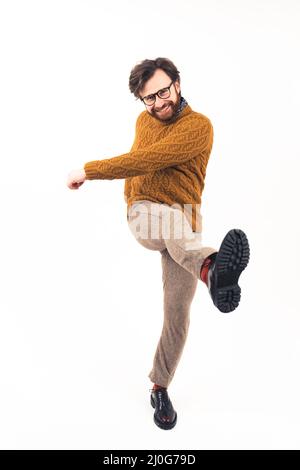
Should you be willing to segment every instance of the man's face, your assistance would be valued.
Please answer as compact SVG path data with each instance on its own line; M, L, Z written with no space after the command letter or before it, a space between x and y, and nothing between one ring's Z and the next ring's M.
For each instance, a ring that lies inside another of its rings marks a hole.
M167 99L163 99L156 95L156 101L151 105L145 105L147 112L156 119L162 122L168 123L172 121L175 114L179 107L181 94L179 82L177 81L172 84L170 91L170 95ZM164 88L168 87L171 83L171 78L161 69L157 69L152 77L145 83L144 88L140 92L140 97L143 98L146 96L153 94Z

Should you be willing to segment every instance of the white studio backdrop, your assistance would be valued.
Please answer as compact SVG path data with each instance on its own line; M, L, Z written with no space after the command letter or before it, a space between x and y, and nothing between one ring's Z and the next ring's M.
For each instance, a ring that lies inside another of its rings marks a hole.
M291 0L190 0L182 1L60 0L0 1L1 246L0 349L0 449L275 449L300 447L299 312L298 291L299 241L299 86L300 2ZM229 228L242 228L250 241L250 263L240 280L242 299L237 310L225 316L214 307L204 284L200 282L191 309L190 332L185 349L169 391L178 416L178 425L168 433L156 428L149 400L149 374L163 319L160 253L145 249L136 242L127 227L124 180L88 181L75 192L66 187L67 174L90 160L109 158L127 153L132 145L136 118L144 108L130 93L128 85L130 70L139 60L168 56L180 70L182 94L194 110L209 117L214 127L214 144L208 167L202 202L204 244L218 248Z

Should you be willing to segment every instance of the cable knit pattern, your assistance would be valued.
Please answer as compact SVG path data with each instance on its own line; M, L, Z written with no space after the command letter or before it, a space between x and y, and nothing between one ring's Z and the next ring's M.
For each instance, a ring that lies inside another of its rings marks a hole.
M189 221L194 231L201 231L200 217L195 214L200 212L201 200L207 166L213 143L213 128L209 119L203 114L193 111L183 98L182 108L172 123L163 122L152 117L146 110L137 117L134 143L129 153L111 158L87 162L84 166L87 179L120 179L125 178L124 195L128 209L135 201L144 200L171 205L175 204L183 209L185 204L191 205L192 211Z

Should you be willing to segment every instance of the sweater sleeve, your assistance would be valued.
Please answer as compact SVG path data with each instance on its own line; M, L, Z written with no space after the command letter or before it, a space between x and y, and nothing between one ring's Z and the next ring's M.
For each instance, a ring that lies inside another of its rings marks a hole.
M102 160L96 160L85 163L84 168L87 179L119 179L142 175L151 172L184 163L201 154L205 157L210 151L212 145L213 133L212 125L209 119L197 118L188 121L184 120L178 123L170 133L164 138L152 144L145 148L137 150L132 150L128 153L115 157Z

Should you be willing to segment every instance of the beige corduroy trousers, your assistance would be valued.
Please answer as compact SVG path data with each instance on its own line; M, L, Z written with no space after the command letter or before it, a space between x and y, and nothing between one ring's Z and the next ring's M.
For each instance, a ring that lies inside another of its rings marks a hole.
M217 250L215 248L202 246L202 232L193 232L190 222L183 211L175 207L146 200L134 202L128 209L127 218L129 229L139 243L144 247L161 253L163 292L164 323L153 361L153 366L148 376L152 382L167 388L173 378L184 348L188 333L190 318L190 307L195 294L202 264L205 258Z

